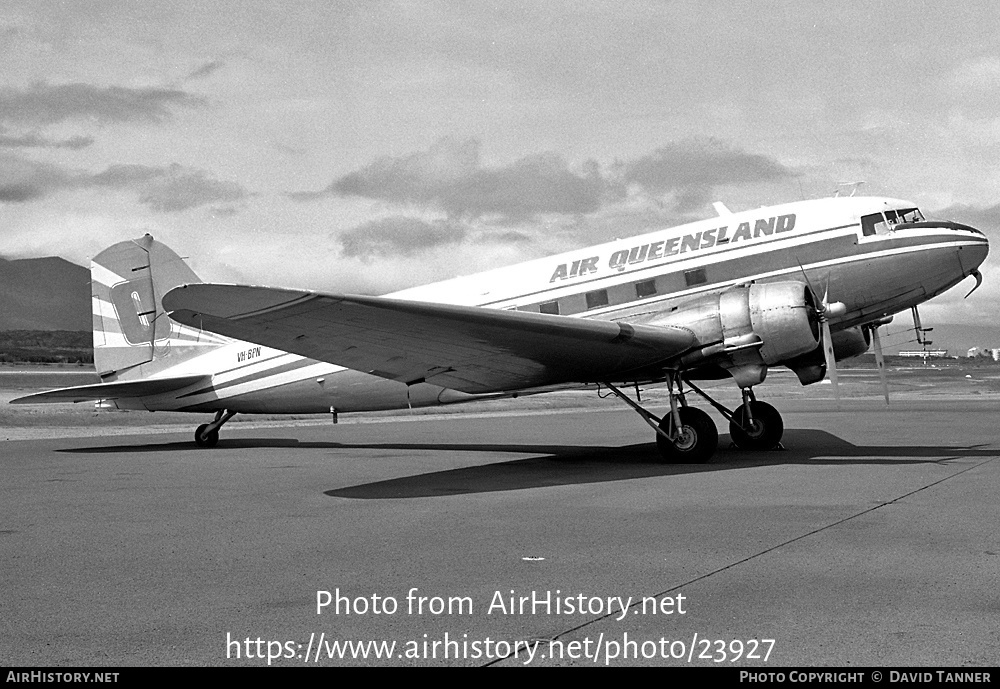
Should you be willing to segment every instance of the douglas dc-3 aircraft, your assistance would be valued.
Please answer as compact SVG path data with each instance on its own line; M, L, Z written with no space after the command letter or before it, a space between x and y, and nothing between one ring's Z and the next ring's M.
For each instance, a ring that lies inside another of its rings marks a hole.
M913 203L888 198L852 197L813 200L735 213L716 203L718 217L380 297L329 294L289 289L203 283L175 253L148 235L107 248L92 261L95 364L103 383L32 394L14 403L98 400L100 405L129 409L215 412L214 420L198 427L194 441L203 448L216 445L221 427L237 413L334 413L436 405L583 385L603 386L634 408L651 427L665 462L707 462L718 445L718 430L708 413L688 405L684 386L707 399L728 421L733 442L744 449L775 449L784 430L779 412L753 395L771 366L786 365L807 385L835 375L835 361L865 352L879 325L973 276L988 254L988 239L977 229L948 221L927 221ZM665 382L669 392L670 410L660 419L624 393L621 388ZM743 392L743 402L731 411L709 397L691 381L731 377Z

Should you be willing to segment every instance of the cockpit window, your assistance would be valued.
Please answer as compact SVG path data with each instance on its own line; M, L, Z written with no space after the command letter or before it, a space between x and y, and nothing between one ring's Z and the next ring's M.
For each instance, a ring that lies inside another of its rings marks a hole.
M923 222L924 218L921 212L916 208L894 210L890 209L883 212L868 215L861 217L863 236L868 236L887 233L899 225L906 223Z
M888 210L885 214L891 226L892 225L906 223L923 222L924 218L918 209L912 208L903 210Z

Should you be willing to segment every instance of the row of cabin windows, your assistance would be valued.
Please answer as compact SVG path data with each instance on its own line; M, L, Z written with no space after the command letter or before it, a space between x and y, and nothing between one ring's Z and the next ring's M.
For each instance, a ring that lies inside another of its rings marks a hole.
M553 315L568 314L599 308L611 304L608 288L584 293L586 308L581 308L577 295L556 300L518 307L519 310L532 311ZM658 278L649 279L614 288L616 298L614 303L619 304L646 298L662 293L672 292L665 283L669 275ZM691 287L708 282L705 267L684 272L685 287ZM629 287L634 290L634 297L623 289ZM579 305L575 308L572 304L573 300Z

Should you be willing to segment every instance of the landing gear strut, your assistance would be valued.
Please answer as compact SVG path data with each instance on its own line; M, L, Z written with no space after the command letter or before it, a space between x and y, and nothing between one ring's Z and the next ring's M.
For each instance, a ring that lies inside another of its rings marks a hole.
M745 450L762 451L779 449L784 428L780 413L770 404L757 400L751 388L742 388L743 403L733 411L729 410L711 398L704 392L688 381L688 385L717 409L730 423L729 429L732 441L738 447Z
M772 406L766 403L754 400L737 408L733 413L733 417L730 423L730 433L733 443L742 449L763 451L776 449L780 444L780 440L783 434L783 422L779 412Z
M681 378L676 375L670 375L668 381L670 388L670 412L660 419L634 402L612 384L605 383L606 387L635 410L656 432L657 445L662 461L670 463L705 463L712 457L718 445L718 431L714 422L708 414L701 410L687 406L681 386ZM677 393L672 389L677 385Z
M198 427L195 433L195 442L199 447L206 448L212 448L218 443L219 437L219 429L230 419L237 413L226 409L217 411L215 419L210 424L203 424Z
M674 463L705 463L711 458L718 446L718 431L712 418L704 411L687 405L682 386L683 382L717 409L730 423L729 429L733 443L741 449L763 451L779 448L784 428L780 413L769 404L756 400L751 388L743 388L743 403L732 412L689 381L684 381L678 373L668 373L671 410L660 419L629 398L614 385L604 382L607 388L631 407L656 431L656 443L663 462Z
M718 446L718 430L713 420L706 412L694 407L684 406L678 409L679 424L675 424L672 413L665 416L659 426L667 435L658 433L656 438L657 446L663 461L673 463L703 463L709 461ZM669 439L669 434L673 431L673 439Z

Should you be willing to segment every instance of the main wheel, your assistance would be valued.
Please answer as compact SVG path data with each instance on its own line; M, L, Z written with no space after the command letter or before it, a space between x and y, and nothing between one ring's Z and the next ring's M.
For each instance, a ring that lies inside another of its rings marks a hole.
M198 446L204 448L213 448L218 442L219 438L219 434L218 430L214 430L208 433L204 433L208 427L208 424L202 424L197 429L195 433L195 441Z
M750 450L773 450L779 445L783 432L783 422L780 414L773 406L761 401L750 402L752 421L747 421L745 407L742 405L735 410L733 419L730 423L730 432L732 440L739 448Z
M656 440L662 461L672 463L705 463L712 457L718 445L718 430L712 418L704 411L691 407L683 407L678 410L681 423L680 435L672 442L657 433ZM659 425L663 429L669 432L671 416L666 414Z

